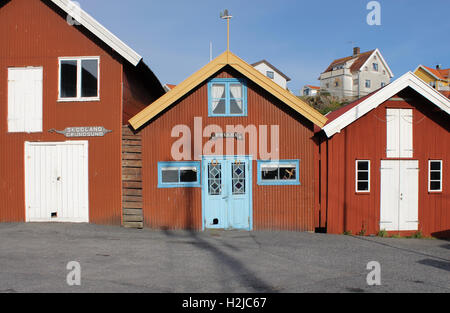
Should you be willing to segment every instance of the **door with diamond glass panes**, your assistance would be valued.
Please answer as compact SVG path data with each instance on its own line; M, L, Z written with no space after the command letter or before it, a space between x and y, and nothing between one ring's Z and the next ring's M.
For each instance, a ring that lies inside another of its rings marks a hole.
M251 230L251 188L252 184L251 175L251 161L249 157L243 156L238 157L230 156L225 157L204 157L203 162L202 177L203 218L204 228L227 229L238 229Z

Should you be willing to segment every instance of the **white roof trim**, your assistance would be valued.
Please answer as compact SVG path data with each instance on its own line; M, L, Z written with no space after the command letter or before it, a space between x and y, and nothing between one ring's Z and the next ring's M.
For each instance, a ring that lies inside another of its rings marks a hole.
M329 138L343 129L381 104L399 92L409 86L448 114L450 114L450 100L415 75L411 72L408 72L401 77L372 95L322 128Z
M125 59L135 66L142 60L142 57L118 38L82 9L70 0L53 0L51 1L72 17L96 36L106 44L116 51L118 53Z
M381 60L381 61L387 70L391 78L395 76L394 75L387 63L383 57L381 53L378 48L377 48L366 61L360 68L360 69L364 67L374 54L378 54L378 56Z

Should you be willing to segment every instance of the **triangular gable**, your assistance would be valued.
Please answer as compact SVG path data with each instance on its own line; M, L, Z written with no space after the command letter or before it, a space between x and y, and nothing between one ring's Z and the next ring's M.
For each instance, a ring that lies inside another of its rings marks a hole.
M236 70L274 96L309 120L319 127L323 127L327 120L324 116L294 95L277 84L250 65L245 62L229 51L226 51L201 69L161 97L128 121L134 129L138 129L189 92L198 86L221 69L228 65Z
M394 75L384 58L378 48L373 51L373 52L364 62L360 67L355 70L359 70L365 66L371 57L375 54L377 54L378 58L380 59L384 66L387 70L388 73L391 78L395 76Z
M385 87L380 89L369 96L367 98L358 100L357 105L351 106L349 110L343 110L342 114L331 120L322 128L326 135L330 137L339 132L343 129L383 103L396 94L408 87L410 87L448 114L450 114L450 100L430 86L411 72L408 72L398 79Z
M73 2L69 0L50 0L65 12L72 17L83 26L96 36L107 45L109 46L130 63L135 66L142 60L142 57L118 38L87 13Z

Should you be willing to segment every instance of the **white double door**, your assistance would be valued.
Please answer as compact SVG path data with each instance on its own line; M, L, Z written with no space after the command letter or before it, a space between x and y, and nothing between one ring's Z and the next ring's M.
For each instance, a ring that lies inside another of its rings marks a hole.
M88 141L70 141L68 142L36 143L30 142L25 143L25 188L26 222L72 222L76 223L89 222L88 193Z
M418 184L419 164L417 160L381 160L381 197L380 202L381 206L380 219L380 229L390 231L403 231L418 230Z

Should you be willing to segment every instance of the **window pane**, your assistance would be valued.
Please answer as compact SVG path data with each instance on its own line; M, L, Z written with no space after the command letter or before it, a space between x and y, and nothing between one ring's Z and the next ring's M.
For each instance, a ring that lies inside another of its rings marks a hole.
M287 166L281 165L280 168L280 178L283 180L296 180L296 167L295 165L291 165Z
M366 161L359 161L358 164L358 170L360 171L364 170L368 170L368 162Z
M225 84L218 84L216 83L212 85L212 93L211 98L216 99L226 98L225 97Z
M221 188L222 186L221 168L221 164L215 163L211 163L209 164L208 165L208 191L209 195L220 195L222 190Z
M433 191L439 190L441 189L441 185L440 182L430 182L430 190Z
M197 182L197 170L195 169L182 169L184 170L180 170L180 182Z
M430 169L433 170L440 170L441 168L441 163L439 162L430 162Z
M98 60L82 60L82 73L81 82L82 86L81 95L83 97L98 97Z
M361 181L359 180L367 181L369 179L369 175L368 172L358 172L358 180Z
M369 183L367 182L358 182L358 191L368 191L369 189Z
M176 168L164 168L163 167L161 175L163 184L164 183L178 183L179 181L178 173L178 169Z
M435 171L437 172L431 172L430 175L430 179L433 180L440 180L441 178L441 172L439 171Z
M214 114L225 114L226 112L226 100L224 99L222 100L213 100L212 103L212 110Z
M277 180L279 179L278 172L278 167L266 167L266 166L261 168L262 173L261 178L262 176L262 180Z
M60 76L60 94L61 98L73 98L77 97L77 61L61 61Z
M243 110L242 100L238 100L232 99L230 101L230 113L233 114L242 114L244 113Z

